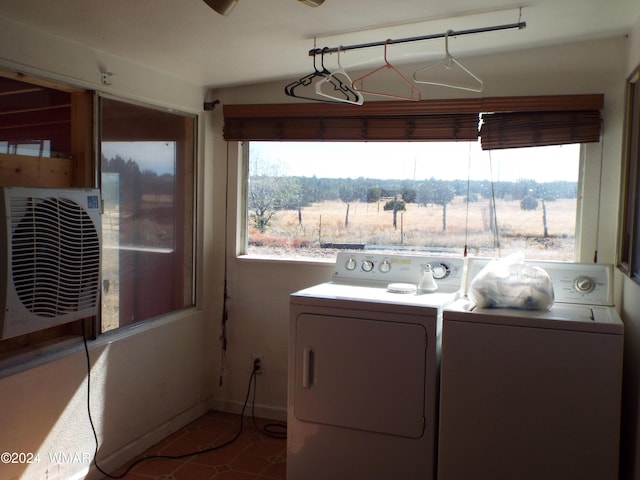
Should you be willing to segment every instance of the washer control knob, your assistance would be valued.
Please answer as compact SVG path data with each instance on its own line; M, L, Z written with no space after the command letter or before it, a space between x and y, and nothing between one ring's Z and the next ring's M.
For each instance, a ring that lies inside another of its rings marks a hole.
M582 293L589 293L593 291L595 287L595 281L590 277L584 275L577 277L574 281L574 287L577 292Z
M444 279L445 278L449 276L451 272L449 266L443 263L438 263L440 264L435 264L431 266L433 277L438 280Z
M349 258L345 264L345 268L349 271L353 271L356 267L357 263L355 259L351 257L352 258Z
M370 272L373 270L374 266L374 265L373 261L369 260L364 260L362 263L362 270L366 272Z
M384 260L379 266L379 270L383 273L388 273L391 269L391 265L389 261L388 260Z

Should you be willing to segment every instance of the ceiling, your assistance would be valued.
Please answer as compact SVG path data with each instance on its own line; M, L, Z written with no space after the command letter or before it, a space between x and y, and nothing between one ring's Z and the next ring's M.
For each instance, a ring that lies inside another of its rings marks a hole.
M195 84L214 88L298 77L312 71L314 59L307 54L313 47L333 47L427 35L515 23L526 22L526 28L452 37L449 42L450 54L461 57L624 35L629 33L640 15L640 0L483 0L472 2L465 0L327 0L320 7L312 8L296 0L240 0L229 16L221 16L200 0L1 0L0 16L167 73ZM444 54L444 42L439 39L388 46L388 59L396 64L426 60ZM341 52L340 60L342 67L375 67L383 59L383 47L374 47ZM337 58L333 55L325 61L335 66Z

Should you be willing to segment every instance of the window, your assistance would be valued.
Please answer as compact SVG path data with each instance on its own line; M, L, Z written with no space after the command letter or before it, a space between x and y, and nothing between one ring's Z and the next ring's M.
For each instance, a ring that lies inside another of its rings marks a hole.
M361 106L316 104L224 105L224 136L226 140L247 142L248 183L246 207L247 253L302 254L326 256L329 248L372 248L457 250L486 255L503 254L513 250L523 250L532 258L576 259L575 234L578 209L581 144L600 141L603 94L575 95L428 100L416 102L369 102Z
M91 102L94 94L73 87L19 73L3 70L0 74L0 173L0 184L11 186L67 188L91 186L92 175L88 173L93 160L85 145L91 145ZM21 355L58 348L81 335L82 320L78 320L19 336L0 340L0 364L26 358Z
M627 109L624 148L624 172L622 198L621 204L622 210L622 217L619 252L621 268L632 278L640 284L640 196L637 189L640 188L640 65L629 78L627 85Z
M195 117L130 104L107 98L100 98L101 186L104 204L103 224L102 307L102 332L142 321L192 305L194 301L193 259L194 225L194 183Z
M249 172L246 208L247 234L246 254L317 257L334 257L337 249L378 249L463 253L465 246L472 255L494 255L523 250L527 258L574 261L578 182L580 167L580 144L482 151L479 142L253 142L248 145Z
M194 304L194 183L196 117L132 104L98 96L93 92L22 75L3 73L0 77L0 112L4 120L0 131L0 183L4 185L63 188L96 186L97 177L104 201L103 229L102 318L101 331L107 331L180 309ZM0 364L22 361L30 355L45 355L78 341L86 327L95 335L93 319L83 319L0 341ZM101 165L97 165L94 151L96 130L98 134L98 157L102 157ZM98 115L93 115L97 101Z
M72 154L71 135L72 125L72 93L24 82L0 76L0 93L2 97L0 104L0 112L2 116L2 121L0 125L0 154L8 154L42 157L71 158Z

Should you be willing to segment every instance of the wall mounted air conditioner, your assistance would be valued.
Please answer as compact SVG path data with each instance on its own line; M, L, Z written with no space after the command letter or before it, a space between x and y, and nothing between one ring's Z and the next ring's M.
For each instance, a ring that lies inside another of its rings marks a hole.
M100 191L95 189L67 189L7 187L0 187L0 209L5 218L0 227L0 339L9 338L96 315L100 305L101 213Z

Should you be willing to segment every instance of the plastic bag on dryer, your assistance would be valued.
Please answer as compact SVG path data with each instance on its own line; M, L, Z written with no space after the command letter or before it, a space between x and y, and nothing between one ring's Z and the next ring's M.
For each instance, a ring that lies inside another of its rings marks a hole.
M480 308L510 308L530 310L550 310L554 301L553 285L549 275L544 269L524 263L524 254L518 253L504 258L491 261L478 273L469 286L468 297Z

